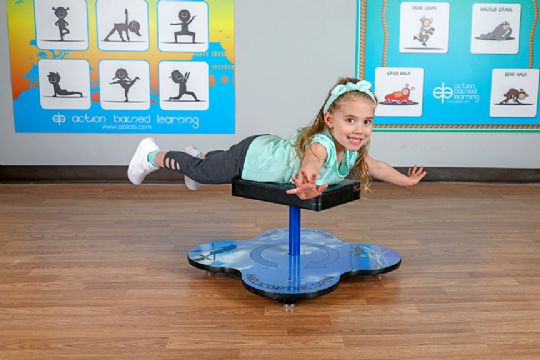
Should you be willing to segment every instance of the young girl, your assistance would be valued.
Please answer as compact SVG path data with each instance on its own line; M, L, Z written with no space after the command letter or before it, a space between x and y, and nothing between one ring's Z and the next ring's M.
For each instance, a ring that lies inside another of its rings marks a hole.
M288 194L295 194L301 199L310 199L319 196L329 185L338 183L351 173L352 177L360 180L362 192L368 189L370 177L401 186L411 186L417 184L426 174L422 166L409 168L407 175L402 174L386 163L369 157L367 149L371 135L375 108L378 102L368 81L351 78L341 78L329 94L312 125L302 129L290 139L285 139L272 135L259 135L248 137L227 150L212 151L205 155L201 154L193 147L186 148L186 152L175 151L161 152L151 137L142 140L133 156L128 169L128 177L133 184L141 184L147 175L161 168L165 168L183 173L186 178L186 186L191 189L197 189L198 183L217 184L230 183L234 177L261 182L294 183L295 187L287 191Z

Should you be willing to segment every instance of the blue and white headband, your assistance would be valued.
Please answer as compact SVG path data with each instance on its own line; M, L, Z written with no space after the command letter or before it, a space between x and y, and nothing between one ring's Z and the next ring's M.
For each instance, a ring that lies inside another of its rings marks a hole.
M356 91L367 94L374 102L376 102L375 97L371 89L371 83L365 80L362 80L356 83L349 82L345 84L336 85L330 93L330 96L326 102L323 108L323 112L327 112L331 106L338 98L346 93Z

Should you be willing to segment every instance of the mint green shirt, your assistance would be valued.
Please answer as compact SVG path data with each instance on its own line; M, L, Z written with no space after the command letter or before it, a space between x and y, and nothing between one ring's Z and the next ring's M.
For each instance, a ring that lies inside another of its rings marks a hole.
M242 178L248 180L263 182L290 183L291 177L297 175L300 167L300 160L298 157L294 146L296 142L298 134L296 134L287 140L274 135L263 135L254 139L250 145L247 151L242 173ZM349 173L353 166L359 154L355 151L351 151L345 150L341 164L338 164L336 150L334 142L330 134L326 132L324 133L316 134L312 139L311 143L321 143L325 148L327 153L327 157L319 173L316 183L318 185L327 184L331 185L341 182Z

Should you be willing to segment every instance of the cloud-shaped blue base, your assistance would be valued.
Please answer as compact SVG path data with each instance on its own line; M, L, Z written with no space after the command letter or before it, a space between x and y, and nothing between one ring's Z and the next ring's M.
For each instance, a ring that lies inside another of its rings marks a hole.
M243 284L248 290L256 294L289 303L299 300L312 298L334 291L342 277L382 274L398 268L401 262L400 254L388 248L375 245L344 243L333 234L315 229L301 229L300 256L289 256L289 232L286 228L269 230L250 240L229 240L209 243L196 246L188 254L188 261L195 267L214 272L232 273L241 276Z

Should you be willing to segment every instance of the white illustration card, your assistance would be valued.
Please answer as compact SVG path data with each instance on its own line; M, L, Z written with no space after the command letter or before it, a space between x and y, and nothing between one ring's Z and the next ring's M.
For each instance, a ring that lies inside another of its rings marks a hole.
M473 4L473 10L471 40L471 53L482 54L517 54L519 51L519 40L520 30L521 8L521 4Z
M539 69L494 69L492 72L492 82L490 108L490 117L536 117L537 112L539 73Z
M87 5L85 0L70 0L69 2L58 0L34 0L35 12L36 40L38 48L43 49L72 50L86 50L88 47L88 14Z
M204 62L162 61L159 66L160 107L165 110L207 110L209 107L209 69L208 64Z
M448 53L450 4L443 2L402 2L400 10L400 52L405 53Z
M103 109L134 110L147 110L150 106L150 72L149 63L145 61L135 60L103 60L99 64L100 102Z
M149 49L148 3L144 0L98 0L96 6L97 30L98 46L100 50L109 51L145 51Z
M414 117L418 117L422 116L423 89L424 77L424 68L406 68L384 67L378 67L375 71L375 89L379 104L376 109L376 116Z
M203 52L208 49L209 33L208 6L205 2L181 1L159 1L158 6L158 46L161 51L184 52Z
M85 60L49 60L45 59L39 61L38 65L39 79L40 103L43 109L89 109L91 104L90 79L90 70L89 63Z

